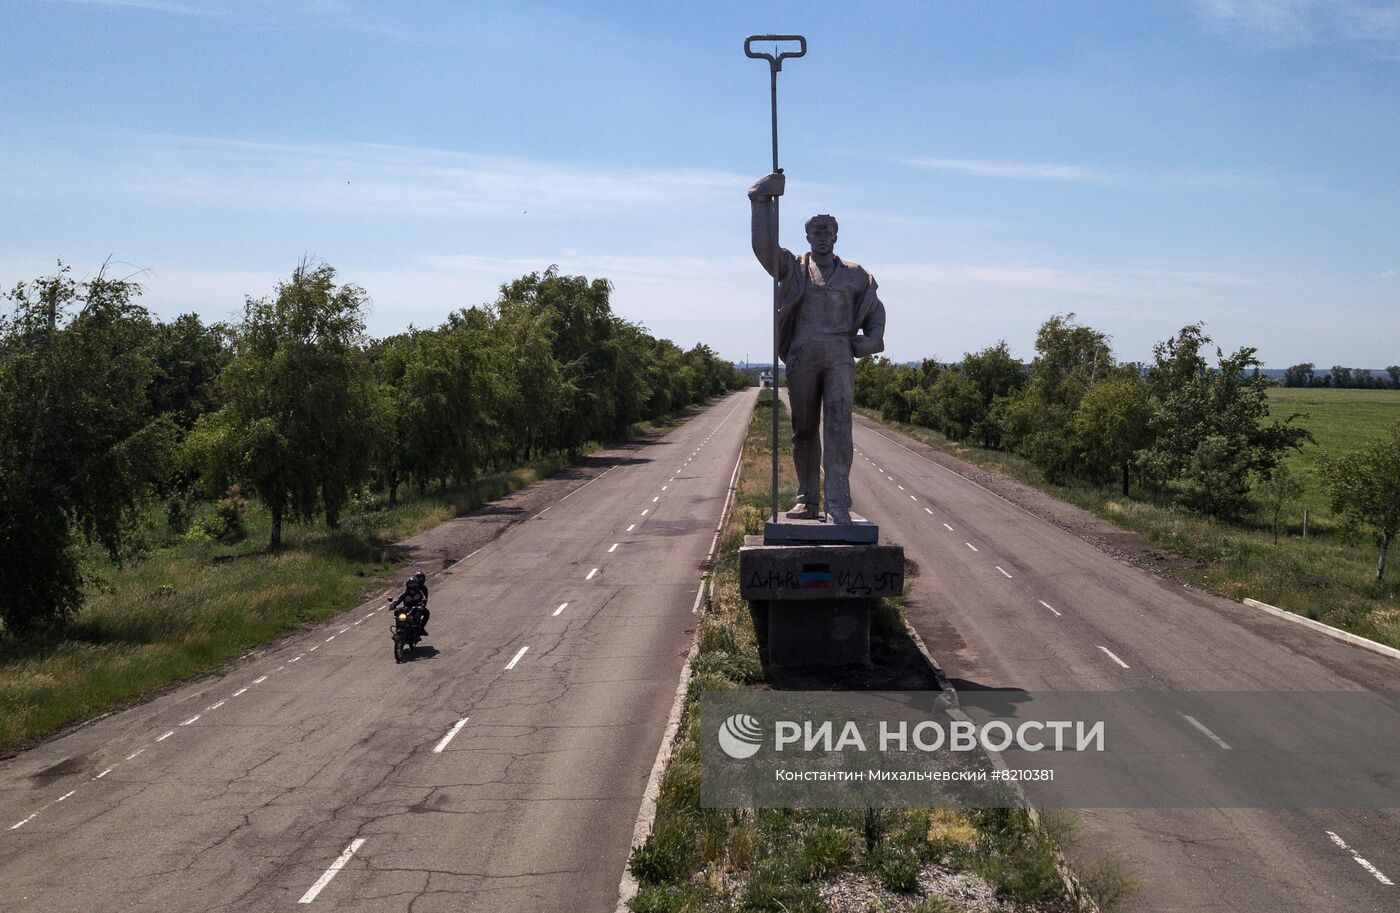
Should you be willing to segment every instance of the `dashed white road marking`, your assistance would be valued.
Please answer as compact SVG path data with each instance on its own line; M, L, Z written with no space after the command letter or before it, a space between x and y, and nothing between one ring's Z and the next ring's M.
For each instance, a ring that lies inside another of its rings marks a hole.
M506 671L512 669L529 649L529 646L524 646L519 650L505 667Z
M155 740L156 742L160 742L170 737L174 734L174 730L170 730L159 736Z
M191 724L199 719L201 715L197 714L179 724L179 726L187 726Z
M964 542L967 547L975 552L980 550L970 542Z
M1194 717L1188 714L1182 713L1181 715L1192 725L1208 737L1223 749L1230 750L1230 746L1198 720Z
M934 513L927 507L924 508L926 512L927 513L931 515Z
M911 500L915 500L916 501L918 500L916 496L911 494L910 496Z
M16 830L23 826L38 816L39 812L34 812L24 819L10 826L8 830Z
M309 652L314 652L319 649L319 645L313 645L313 646L309 648Z
M1008 579L1014 579L1011 574L999 566L995 566L998 571Z
M668 487L667 485L663 485L661 490L664 492L665 491L669 488Z
M1062 616L1061 612L1057 610L1046 602L1042 600L1037 600L1041 605L1053 613L1057 616Z
M1124 669L1130 668L1127 664L1106 647L1098 645L1098 648Z
M65 800L75 794L77 790L73 789L56 799L55 802L61 802Z
M246 686L234 692L230 697L236 697L241 695L250 689Z
M1350 854L1356 862L1383 884L1389 886L1394 886L1394 882L1372 864L1353 849L1338 835L1331 831L1325 831L1334 844Z
M378 610L367 614L363 620L368 620L372 619L374 614L376 614Z
M116 765L114 765L105 769L98 774L93 777L92 780L97 780L103 778L114 770Z
M903 485L897 485L897 488L902 491L905 490Z
M310 904L324 888L347 863L351 858L365 842L365 838L356 838L349 845L310 889L302 896L298 902L304 904Z
M627 527L626 531L629 532L633 531L636 525L634 522Z
M642 516L646 516L649 512L650 509L644 509L641 513Z
M252 682L253 685L259 684L265 681L268 677L267 675L263 675Z
M614 552L618 547L620 543L615 543L608 549L608 553Z
M953 531L953 527L947 523L943 523L943 524L947 530L952 531Z
M464 717L455 724L433 748L433 753L441 753L449 743L458 733L468 721L469 717Z
M566 602L560 604L556 610L552 614L553 616L557 616L561 614L567 606L569 604Z
M288 664L294 663L298 661L302 658L304 658L305 654L300 654L288 661Z
M599 572L599 568L595 567L586 575L585 580L590 580Z
M206 708L206 712L215 710L223 706L226 702L226 698L225 700L221 700Z
M655 496L657 497L653 497L652 502L655 503L659 502L659 496Z
M334 640L337 635L331 635L326 638L325 642L328 643L333 640Z
M349 629L349 627L346 627L337 632L337 634L342 634L346 633Z
M146 749L143 747L134 752L126 757L125 760L129 761L132 760L144 752Z

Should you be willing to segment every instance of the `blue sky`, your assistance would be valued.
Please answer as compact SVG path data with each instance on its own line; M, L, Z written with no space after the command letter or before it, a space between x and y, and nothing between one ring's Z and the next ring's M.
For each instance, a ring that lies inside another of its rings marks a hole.
M238 315L245 295L267 295L305 253L324 259L372 295L372 334L440 323L451 309L492 301L501 282L550 265L615 282L614 309L686 347L703 340L733 359L767 360L771 287L749 251L746 186L769 168L767 69L741 49L747 33L802 31L811 49L780 74L781 160L789 179L782 239L801 250L801 220L819 210L841 219L837 252L874 272L888 310L887 354L900 361L934 355L948 361L1002 339L1028 359L1039 323L1065 310L1112 336L1120 358L1139 360L1185 323L1201 321L1224 348L1253 344L1270 367L1307 360L1378 368L1400 361L1400 4L1353 0L1200 0L1035 2L381 3L352 0L5 0L0 51L0 286L49 272L58 257L88 276L110 255L122 275L140 269L146 306L165 317L192 310L214 320Z

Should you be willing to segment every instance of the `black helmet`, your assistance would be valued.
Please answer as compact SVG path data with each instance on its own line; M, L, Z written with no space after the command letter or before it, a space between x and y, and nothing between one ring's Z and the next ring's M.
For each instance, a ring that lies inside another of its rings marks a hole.
M417 581L420 585L424 585L426 582L426 574L420 570L413 574L413 579Z
M406 589L413 590L417 590L421 589L421 585L416 575L409 578L406 583Z

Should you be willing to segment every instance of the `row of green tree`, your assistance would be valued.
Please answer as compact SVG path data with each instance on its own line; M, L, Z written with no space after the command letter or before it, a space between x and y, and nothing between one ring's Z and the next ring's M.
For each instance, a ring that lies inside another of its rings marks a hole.
M402 486L452 485L547 454L579 451L590 442L621 438L631 426L744 385L741 376L704 344L685 351L611 312L609 282L559 274L555 267L504 284L494 305L456 310L442 326L374 340L365 335L366 292L353 284L338 284L331 265L302 262L271 296L247 299L240 323L205 325L194 314L159 322L140 306L138 284L105 276L77 283L61 264L57 274L15 286L0 325L0 620L9 631L65 621L80 607L84 582L80 553L83 542L98 542L115 561L156 502L165 502L171 528L186 526L198 500L221 498L232 486L257 497L271 515L271 548L280 547L284 522L323 519L333 529L356 493L378 489L394 504Z
M856 403L880 411L884 419L921 424L954 439L1021 454L1054 483L1075 479L1120 486L1125 497L1137 491L1159 501L1173 501L1211 516L1234 521L1258 504L1297 500L1299 487L1282 458L1313 438L1294 415L1271 417L1267 392L1274 383L1261 373L1254 348L1243 347L1228 355L1214 345L1200 324L1189 325L1155 346L1151 365L1116 361L1105 333L1077 324L1073 314L1051 317L1038 329L1035 357L1028 366L1013 358L1004 342L968 355L953 366L927 360L918 366L896 365L885 359L864 359L856 368ZM1378 577L1383 573L1386 550L1400 526L1400 431L1388 442L1380 442L1363 456L1330 461L1323 467L1337 512L1377 531L1382 549Z
M1343 366L1333 366L1329 372L1318 372L1314 363L1302 363L1286 368L1281 379L1282 386L1300 388L1384 389L1400 390L1400 365L1387 366L1382 373L1376 373L1369 369L1354 368Z

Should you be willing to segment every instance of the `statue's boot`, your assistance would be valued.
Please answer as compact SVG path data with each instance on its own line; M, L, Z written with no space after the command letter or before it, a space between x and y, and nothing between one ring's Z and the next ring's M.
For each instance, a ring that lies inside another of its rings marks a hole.
M798 502L784 514L789 519L802 519L809 520L818 518L818 512L814 506L810 506L802 502Z
M828 508L827 515L827 522L839 525L852 525L852 520L849 510L845 508Z

